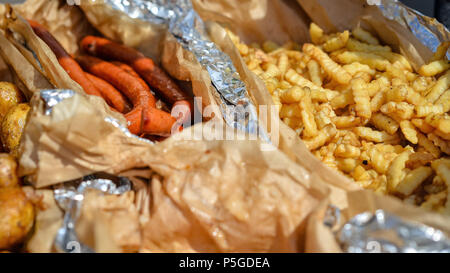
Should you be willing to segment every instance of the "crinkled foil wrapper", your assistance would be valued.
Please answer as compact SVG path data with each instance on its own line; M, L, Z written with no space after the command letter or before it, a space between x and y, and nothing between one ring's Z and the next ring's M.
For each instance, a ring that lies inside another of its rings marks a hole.
M425 16L419 12L408 7L396 0L367 0L367 3L371 5L376 5L381 11L386 18L397 22L411 31L416 37L419 40L432 51L435 52L440 43L446 41L450 41L450 32L446 27L436 21L435 19Z
M84 193L86 189L95 189L107 194L122 194L128 191L130 191L132 186L131 181L124 177L120 177L104 173L91 174L80 179L64 182L54 187L54 197L58 204L65 212L62 226L58 231L54 243L54 247L58 252L81 253L90 253L94 252L91 248L83 244L78 238L75 231L75 226L82 203L84 199Z
M226 122L232 127L247 133L259 135L264 140L270 143L266 130L259 125L257 111L255 106L250 99L244 83L240 79L239 75L229 56L224 53L212 42L207 37L205 33L205 27L203 22L193 8L190 0L156 0L152 1L138 0L105 0L103 1L115 9L123 12L127 14L132 18L139 19L154 24L163 24L167 25L168 29L183 47L193 53L201 65L208 71L213 85L217 89L216 97Z
M79 253L93 253L92 249L82 243L78 238L75 231L75 225L84 197L85 190L89 188L99 190L107 194L121 194L131 190L131 181L124 177L120 177L105 173L96 173L78 179L60 183L54 187L54 197L58 204L65 212L62 226L58 231L54 243L54 247L58 252ZM53 107L64 100L72 97L77 93L72 90L66 89L49 89L40 91L40 96L44 103L44 115L52 115ZM152 144L153 142L133 135L127 128L123 126L115 119L111 117L106 117L105 121L120 129L129 137L133 137Z
M367 212L356 215L335 232L335 236L341 247L344 252L353 253L450 253L450 239L440 230L418 223L406 221L390 213L380 209L373 213ZM340 212L338 208L330 205L326 212L323 222L328 227L340 226Z

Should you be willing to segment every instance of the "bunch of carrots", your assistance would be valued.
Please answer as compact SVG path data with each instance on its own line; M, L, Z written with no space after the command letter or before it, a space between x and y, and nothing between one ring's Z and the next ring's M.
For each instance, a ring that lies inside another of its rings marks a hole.
M35 33L45 42L54 53L60 64L74 81L78 83L87 94L102 97L112 109L124 114L127 121L130 132L136 135L147 135L166 136L170 135L174 127L190 119L192 111L192 99L182 91L172 79L159 67L152 60L136 50L101 37L87 36L81 41L81 49L88 54L79 56L74 59L51 34L40 24L32 20L28 20ZM172 106L171 114L156 108L156 100L152 93L150 87L167 103ZM174 117L176 112L178 116Z

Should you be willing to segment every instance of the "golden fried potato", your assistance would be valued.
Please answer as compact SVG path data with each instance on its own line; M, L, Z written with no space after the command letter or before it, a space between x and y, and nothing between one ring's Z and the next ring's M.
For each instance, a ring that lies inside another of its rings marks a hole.
M30 109L29 105L25 103L22 103L17 105L10 109L3 120L1 127L1 139L4 147L6 151L10 152L11 155L17 158L19 154L19 147L20 141L25 124L27 115Z
M17 173L16 172L17 168L17 164L15 160L11 155L4 153L0 155L0 188L13 187L15 187L19 185Z
M13 84L8 82L0 82L0 121L2 120L10 109L20 103L24 102L25 100L24 96L23 95L19 89Z
M0 188L0 250L4 249L8 249L24 240L33 225L34 217L34 208L32 204L28 199L20 187L15 187L11 188Z

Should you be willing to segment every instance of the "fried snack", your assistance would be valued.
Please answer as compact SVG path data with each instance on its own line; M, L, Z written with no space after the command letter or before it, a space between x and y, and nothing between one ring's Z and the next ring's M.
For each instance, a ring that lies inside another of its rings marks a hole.
M13 84L8 82L0 82L0 120L4 120L3 119L8 111L14 106L25 101L25 99L23 95L19 89Z
M4 249L8 249L23 241L33 226L34 216L34 209L32 204L28 199L20 187L10 187L6 188L0 188L0 250Z
M306 42L298 52L291 47L289 42L284 45L265 43L261 46L246 46L229 30L238 49L245 48L244 60L249 68L264 81L275 103L280 106L280 118L296 132L313 154L329 167L340 171L363 187L411 201L425 208L450 214L449 186L444 181L450 180L442 162L448 158L450 150L450 72L446 52L450 43L443 43L429 62L415 72L405 57L386 45L382 45L375 35L359 27L350 32L326 34L317 24L311 23L310 30L312 44Z
M30 107L27 103L22 103L15 106L8 111L2 122L1 127L1 138L4 149L17 159L19 155L19 147L20 141L26 121L27 117Z
M0 188L13 187L17 187L19 184L19 182L16 171L17 167L17 164L15 160L12 156L8 154L3 153L1 154L0 155Z

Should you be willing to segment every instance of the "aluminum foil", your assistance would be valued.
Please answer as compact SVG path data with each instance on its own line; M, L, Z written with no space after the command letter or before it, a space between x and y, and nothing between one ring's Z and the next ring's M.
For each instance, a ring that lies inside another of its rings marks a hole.
M435 52L440 43L446 41L450 41L450 33L448 29L434 19L425 16L419 12L409 8L397 0L367 0L368 4L377 6L386 18L397 22L408 29L425 45L433 52Z
M264 140L270 143L270 139L267 135L265 128L262 128L258 121L258 116L256 108L249 98L245 85L240 79L239 75L229 56L224 53L212 42L207 38L204 23L194 10L190 0L154 0L150 1L140 0L104 0L105 3L110 5L114 9L124 12L132 18L139 19L154 24L166 24L169 30L183 47L193 53L201 65L208 71L213 85L218 92L219 104L226 123L232 127L251 134L257 134Z
M374 214L369 212L358 214L345 224L336 234L337 239L341 246L344 252L355 253L450 253L450 241L443 232L432 227L403 220L394 215L382 210L377 210Z
M44 114L47 115L51 115L54 106L66 99L73 97L76 93L72 90L66 89L45 89L47 90L42 90L40 91L40 95L42 99L45 103L45 107Z
M54 242L54 246L58 252L83 253L90 253L94 252L92 249L82 243L78 238L75 231L75 226L84 197L85 189L95 189L103 192L106 194L122 194L131 190L131 181L124 177L120 177L104 173L96 173L75 180L64 182L54 187L54 197L58 204L65 212L62 226L58 231Z

